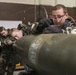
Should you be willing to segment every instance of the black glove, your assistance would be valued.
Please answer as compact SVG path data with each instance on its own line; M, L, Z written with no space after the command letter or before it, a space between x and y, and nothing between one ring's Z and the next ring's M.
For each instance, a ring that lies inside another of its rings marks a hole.
M63 33L63 31L55 25L50 25L50 26L44 29L43 32L43 33L47 34L48 33Z

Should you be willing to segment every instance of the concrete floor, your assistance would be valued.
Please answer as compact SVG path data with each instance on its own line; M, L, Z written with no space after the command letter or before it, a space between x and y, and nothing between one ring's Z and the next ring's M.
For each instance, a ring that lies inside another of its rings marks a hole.
M12 75L17 75L21 72L25 72L25 70L21 70L17 71L14 71L14 74Z
M15 70L13 75L17 75L21 72L25 72L24 67L25 66L20 66L15 68L17 69ZM7 75L7 72L4 74Z
M14 74L12 75L17 75L21 72L26 72L24 70L20 70L18 71L14 71ZM7 73L4 74L7 75Z

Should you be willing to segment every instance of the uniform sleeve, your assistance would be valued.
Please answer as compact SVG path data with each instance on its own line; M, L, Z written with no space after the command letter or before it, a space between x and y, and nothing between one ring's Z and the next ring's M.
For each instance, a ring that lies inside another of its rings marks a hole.
M63 33L62 30L55 25L52 25L48 27L43 30L44 35L45 34L56 33Z
M29 32L28 25L24 24L19 24L17 28L17 29L22 30L25 34L29 34Z
M39 21L39 25L37 27L37 32L38 30L41 34L45 28L53 24L51 20L49 19L43 19Z

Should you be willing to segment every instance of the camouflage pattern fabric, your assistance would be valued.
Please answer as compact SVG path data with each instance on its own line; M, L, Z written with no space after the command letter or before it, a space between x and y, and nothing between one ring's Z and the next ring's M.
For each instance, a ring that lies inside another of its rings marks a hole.
M10 39L9 35L8 37L4 38L5 37L1 37L1 47L0 45L1 49L0 62L0 75L5 75L6 69L7 67L7 75L13 75L14 70L15 70L16 61L15 57L16 59L16 52L12 44L13 43L9 43ZM5 40L8 38L8 41Z

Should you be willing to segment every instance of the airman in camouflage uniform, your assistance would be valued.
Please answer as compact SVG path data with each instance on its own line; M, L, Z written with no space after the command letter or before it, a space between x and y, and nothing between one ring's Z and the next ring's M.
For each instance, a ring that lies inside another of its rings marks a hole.
M17 30L17 28L15 28L11 29L11 37L12 37L17 40L24 36L30 35L30 32L27 26L22 24L23 25L19 25ZM24 65L25 72L20 72L19 75L37 75L36 71L34 71L31 67L26 64L27 65ZM28 34L28 32L29 32L29 33ZM21 60L21 62L22 62L22 61Z
M15 69L15 63L16 65L15 58L16 52L12 45L11 40L13 41L13 40L9 35L10 30L8 29L7 31L4 27L0 27L1 41L1 54L0 67L0 75L5 75L6 70L7 68L7 75L13 75L13 73Z

